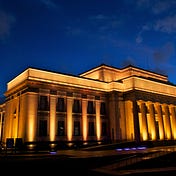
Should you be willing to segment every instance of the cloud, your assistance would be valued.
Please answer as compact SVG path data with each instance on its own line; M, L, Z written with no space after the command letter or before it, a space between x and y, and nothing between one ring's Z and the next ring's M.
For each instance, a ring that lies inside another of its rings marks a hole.
M96 31L101 32L108 32L118 28L121 24L122 22L119 20L118 20L116 16L106 16L102 14L98 14L94 16L90 16L88 19L92 22L90 23L95 26L95 28L96 26L98 30Z
M150 24L145 24L147 25L142 26L142 28L138 33L136 37L136 43L140 44L141 43L143 42L143 33L147 31L152 31L161 32L165 33L170 34L176 33L176 15L172 15L174 16L168 16L162 19L157 20L154 22Z
M11 30L12 27L14 22L15 22L15 20L14 16L11 15L4 12L5 11L0 11L0 39L3 40L7 38L8 37L9 37Z
M47 8L57 8L57 5L51 0L40 0L42 4L43 3Z
M136 0L136 4L138 8L142 8L140 7L145 8L143 7L148 8L150 5L150 0ZM128 1L127 0L127 2L128 2ZM135 1L134 0L134 2L135 2Z
M160 74L167 75L168 73L165 69L164 67L159 67L157 66L153 69L151 70L154 72Z
M155 67L154 70L156 72L164 74L169 74L167 73L172 72L173 68L173 65L169 64L171 59L175 52L175 47L173 43L169 42L167 43L161 48L153 52L153 59L154 63L153 66Z
M150 19L150 22L148 21L150 24L148 29L144 28L139 32L136 38L136 43L140 43L144 40L143 39L142 33L147 30L153 30L157 32L162 32L170 34L176 32L176 17L175 13L176 5L176 1L174 0L168 0L170 1L164 0L133 0L135 1L131 1L136 4L136 10L142 12L142 13L146 13L153 18ZM146 22L147 24L147 21Z
M143 39L141 35L139 35L141 34L137 35L136 39L136 43L140 44L141 42L142 44Z
M150 28L149 25L146 25L142 26L141 32L140 30L138 33L136 39L136 43L140 44L141 42L142 44L143 40L142 34L146 31L150 30L151 26Z
M171 16L158 20L154 26L154 28L157 32L158 31L164 32L169 34L175 32L176 32L176 15L172 16Z
M168 63L163 64L165 63L162 63L158 65L154 65L153 69L151 69L152 71L157 73L169 76L170 75L171 76L175 75L175 71L176 69L175 65L171 64L167 62Z
M156 51L154 51L153 56L154 61L156 64L160 64L164 62L164 63L168 61L174 53L175 52L175 48L173 44L174 43L169 42L167 43L163 46L163 47Z
M176 1L174 0L168 0L170 1L162 0L135 0L134 3L135 3L138 10L142 10L147 9L145 10L149 9L151 11L147 11L152 13L154 13L152 14L158 15L170 10L170 9L175 8L174 6L176 5ZM128 0L127 2L129 2Z
M127 67L125 66L131 65L135 66L136 65L135 60L131 57L130 56L128 57L122 61L121 65L123 66L121 67Z
M68 35L75 36L79 36L85 33L86 32L82 29L78 27L74 27L68 26L66 28L66 32Z
M102 14L100 14L93 16L89 17L90 20L105 20L110 19L108 17Z
M156 4L152 6L152 12L155 14L159 14L164 12L170 9L175 2L174 2L171 0L169 1L159 1L155 3Z

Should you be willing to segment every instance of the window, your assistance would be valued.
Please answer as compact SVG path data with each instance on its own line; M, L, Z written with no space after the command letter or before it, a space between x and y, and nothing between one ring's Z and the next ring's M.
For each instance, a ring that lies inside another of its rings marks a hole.
M93 101L88 101L87 112L89 114L94 114L95 112L94 105Z
M40 120L39 123L39 136L47 136L47 120Z
M73 113L81 113L81 111L80 100L76 99L74 99L73 108Z
M74 124L74 136L80 136L80 122L79 121L75 121Z
M49 108L48 97L46 96L40 96L39 105L39 110L49 110Z
M101 115L105 115L106 113L106 106L105 102L101 102L100 113Z
M65 134L65 128L64 121L58 121L58 131L57 129L58 133L58 136L64 136Z
M102 136L106 136L107 134L107 123L106 122L102 122Z
M64 98L58 98L57 107L56 108L57 112L64 112L65 111L65 107Z
M94 122L89 122L89 126L88 133L89 136L94 136L95 135Z

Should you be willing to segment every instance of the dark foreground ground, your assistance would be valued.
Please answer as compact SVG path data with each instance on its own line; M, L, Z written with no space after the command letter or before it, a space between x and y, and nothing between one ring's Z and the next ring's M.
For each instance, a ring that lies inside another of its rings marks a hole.
M94 169L117 162L118 160L131 155L132 154L126 154L122 156L121 155L117 156L107 156L97 157L79 158L75 158L69 157L65 155L50 155L36 156L34 155L30 157L17 156L13 155L6 155L1 156L0 161L0 170L2 174L9 175L26 175L33 174L38 175L36 174L44 175L42 174L57 175L68 175L73 174L71 175L92 176L99 176L122 175L145 176L159 175L162 176L168 175L171 176L176 176L176 171L162 171L162 173L159 169L156 173L151 170L146 171L148 172L142 172L138 173L130 172L123 173L119 171L126 171L150 168L159 168L176 167L176 151L163 156L151 160L147 160L125 167L126 168L115 169L116 173L112 173L106 174L102 172L98 172L94 170Z
M114 154L114 148L101 148L96 149L97 151L102 150L102 153L105 153L109 150L113 152L109 155L95 155L91 150L87 151L89 156L90 157L80 157L81 149L72 150L68 155L67 151L65 154L59 151L57 153L51 154L50 152L32 153L0 153L0 172L8 176L13 175L37 175L62 175L60 176L70 175L79 176L77 175L86 176L107 176L118 175L141 176L165 176L167 175L172 176L176 176L176 146L171 146L172 152L168 152L168 154L151 159L147 159L128 166L118 168L116 167L109 169L109 172L102 172L96 168L101 168L105 166L111 167L111 165L119 163L119 161L132 156L143 156L150 153L153 149L146 152L146 150L134 153L126 152L118 154ZM160 149L168 150L164 146ZM77 153L73 158L72 154L76 152ZM157 153L158 148L155 149ZM141 171L139 172L133 172L135 171Z

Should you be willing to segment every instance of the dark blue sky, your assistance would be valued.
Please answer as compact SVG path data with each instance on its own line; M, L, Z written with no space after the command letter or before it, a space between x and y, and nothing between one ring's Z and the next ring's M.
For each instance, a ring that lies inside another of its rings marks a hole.
M176 84L176 59L175 55L176 35L176 0L0 0L0 86L0 97L6 90L6 84L17 75L29 67L34 67L76 75L90 69L103 63L109 65L120 68L130 64L159 73L167 75L170 82Z

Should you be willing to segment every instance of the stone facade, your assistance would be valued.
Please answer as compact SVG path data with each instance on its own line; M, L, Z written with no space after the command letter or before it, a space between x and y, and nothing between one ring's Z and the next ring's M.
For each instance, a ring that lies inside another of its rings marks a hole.
M168 81L167 76L158 74L129 65L131 66L120 69L105 65L101 65L77 76L53 72L51 71L43 70L32 68L28 68L12 80L7 85L7 91L5 92L6 100L4 104L0 106L1 113L0 124L0 132L1 141L6 143L7 139L13 139L15 144L20 139L30 148L44 143L51 146L56 146L62 143L69 145L73 145L77 142L85 143L95 142L99 143L104 142L133 141L138 141L176 140L176 87Z

